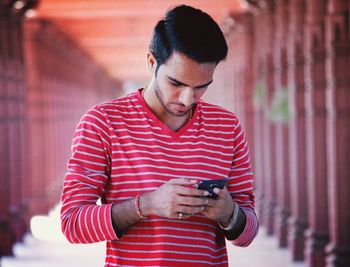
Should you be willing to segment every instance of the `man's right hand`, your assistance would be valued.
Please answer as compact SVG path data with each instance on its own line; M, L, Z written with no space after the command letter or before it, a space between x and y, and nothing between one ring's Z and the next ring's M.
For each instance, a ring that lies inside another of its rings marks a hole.
M210 199L206 197L209 193L207 191L199 190L194 187L199 181L182 178L179 178L170 180L154 191L142 194L140 197L140 208L141 212L144 216L157 215L161 217L174 218L178 218L180 213L184 214L183 218L189 217L204 210Z

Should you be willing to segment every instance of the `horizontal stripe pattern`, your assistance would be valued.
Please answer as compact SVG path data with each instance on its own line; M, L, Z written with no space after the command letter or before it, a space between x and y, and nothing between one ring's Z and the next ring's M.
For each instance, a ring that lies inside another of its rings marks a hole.
M229 178L227 187L233 198L246 214L247 222L244 231L232 244L239 246L248 246L257 234L258 222L254 210L253 177L251 170L248 147L242 127L235 115L217 106L199 100L192 119L178 132L174 132L169 129L156 118L137 91L127 96L95 106L84 115L78 125L72 143L72 153L65 178L62 196L62 208L61 212L62 230L69 241L73 243L87 243L107 241L106 266L180 266L228 266L224 234L215 222L199 214L184 220L169 219L152 216L135 224L126 231L119 240L114 231L111 216L111 203L127 200L141 193L153 191L170 179L183 177L200 180ZM102 205L95 204L100 198Z

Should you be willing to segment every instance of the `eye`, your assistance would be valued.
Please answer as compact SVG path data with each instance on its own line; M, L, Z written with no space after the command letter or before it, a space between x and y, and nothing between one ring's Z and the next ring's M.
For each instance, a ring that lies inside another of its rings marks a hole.
M181 84L174 82L170 82L172 86L176 87L180 87L181 85Z
M203 90L208 88L208 85L205 86L196 88L197 91Z

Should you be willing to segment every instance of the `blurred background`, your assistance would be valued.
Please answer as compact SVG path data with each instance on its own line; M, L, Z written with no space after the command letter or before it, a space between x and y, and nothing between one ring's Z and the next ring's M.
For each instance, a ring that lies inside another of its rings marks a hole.
M229 45L229 56L218 67L212 84L205 98L234 112L239 116L245 128L250 147L256 180L256 203L261 229L256 241L248 248L235 248L228 244L230 266L246 267L255 266L350 267L350 17L350 0L158 0L0 0L0 267L57 266L102 266L104 262L104 243L89 245L69 245L60 232L59 211L60 195L72 138L77 121L87 109L98 103L124 95L146 85L151 77L147 70L146 57L153 27L169 8L184 3L204 10L217 21L225 34Z

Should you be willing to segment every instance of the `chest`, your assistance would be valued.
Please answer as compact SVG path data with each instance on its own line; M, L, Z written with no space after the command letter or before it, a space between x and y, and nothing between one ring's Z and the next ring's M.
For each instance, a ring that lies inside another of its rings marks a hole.
M179 137L175 138L164 134L156 128L146 127L142 129L127 128L116 130L115 135L112 140L112 150L110 183L108 192L111 197L121 199L125 199L146 191L150 191L154 190L170 179L177 178L185 178L201 180L226 178L228 175L233 155L232 141L230 136L221 136L213 132L206 132L195 129Z

